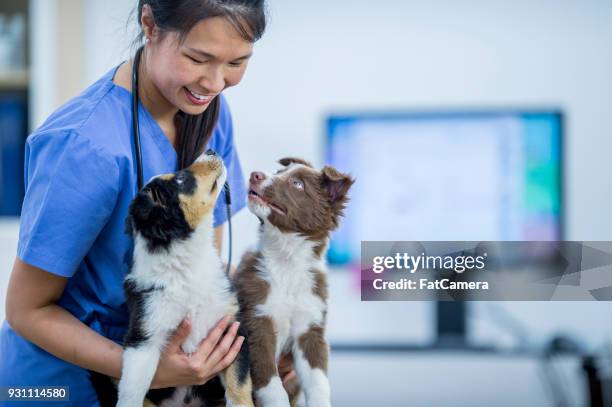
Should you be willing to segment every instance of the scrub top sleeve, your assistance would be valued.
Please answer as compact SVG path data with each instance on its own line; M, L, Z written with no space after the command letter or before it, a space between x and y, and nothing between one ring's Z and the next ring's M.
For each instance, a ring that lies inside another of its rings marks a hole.
M232 117L227 103L224 97L221 97L221 104L218 122L215 131L219 133L221 143L217 151L222 155L227 171L227 181L230 187L231 199L231 210L232 216L245 207L247 196L246 184L238 154L234 142ZM214 214L214 227L220 226L227 221L227 211L224 194L222 191L215 207Z
M71 131L61 133L39 134L30 138L26 144L25 163L25 185L26 191L22 208L17 256L25 262L57 275L70 278L75 272L111 215L117 199L119 190L119 168L116 161L91 143L88 138Z

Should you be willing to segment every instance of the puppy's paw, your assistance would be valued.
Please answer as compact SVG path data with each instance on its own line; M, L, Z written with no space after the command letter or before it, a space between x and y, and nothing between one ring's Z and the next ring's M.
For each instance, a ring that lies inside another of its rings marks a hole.
M289 398L285 390L279 377L277 376L271 378L268 384L264 387L256 391L256 395L260 405L263 407L290 407L290 403Z

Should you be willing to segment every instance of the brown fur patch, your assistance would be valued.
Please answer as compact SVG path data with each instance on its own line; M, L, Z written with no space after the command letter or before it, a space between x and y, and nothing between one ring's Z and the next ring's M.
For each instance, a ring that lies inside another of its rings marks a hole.
M312 368L319 368L326 372L327 372L328 360L328 351L327 344L324 338L324 328L316 325L312 325L309 330L300 336L298 340L298 346L302 351L306 360Z
M340 172L334 168L326 165L322 170L322 180L323 186L327 193L327 197L331 204L332 209L337 216L336 221L338 220L338 217L342 215L346 204L348 202L348 198L347 194L350 187L354 184L355 180L348 175Z
M317 258L322 259L324 251L325 250L327 246L326 241L326 239L322 241L319 241L316 245L313 250L314 253Z
M157 177L158 178L159 178L166 181L172 180L175 176L176 175L172 173L170 174L164 174Z
M238 379L237 364L233 363L223 373L227 394L234 405L254 406L252 395L252 383L250 378L248 375L245 383L241 384Z
M243 256L237 270L235 280L235 284L240 302L240 305L244 312L254 313L253 307L259 304L263 304L267 298L270 288L269 284L257 274L257 268L260 257L258 253L247 252Z
M183 211L185 219L191 228L194 229L198 226L203 217L209 215L213 210L215 205L218 190L223 185L216 185L214 189L212 188L222 169L221 163L214 161L198 162L191 165L189 169L197 180L197 186L193 194L188 195L184 194L179 195L181 208Z
M297 403L299 394L301 388L298 380L296 376L284 385L286 391L287 391L289 398L291 407L297 407Z
M156 404L155 404L148 399L145 399L143 403L143 407L156 407Z
M220 161L210 160L208 161L203 161L195 162L188 168L196 175L206 175L212 172L216 172L221 168L222 164Z
M256 317L245 320L249 334L248 338L251 366L251 373L253 389L257 390L264 387L268 384L272 377L277 376L278 372L275 358L276 342L276 336L273 321L268 317Z
M310 270L314 277L314 284L312 290L313 294L317 295L320 298L325 302L327 301L328 297L328 288L327 281L326 277L324 273L318 270Z
M242 318L242 322L247 329L251 368L251 374L253 389L256 390L266 386L272 377L279 375L275 359L276 343L276 336L273 321L268 317L256 317L256 306L264 303L268 295L270 288L269 284L258 275L258 265L260 258L260 253L246 253L241 260L236 276L235 285L240 303Z
M294 157L287 157L280 159L278 162L285 167L290 165L293 163L300 164L313 168L313 167L310 162L307 161L303 159Z
M191 228L194 229L198 226L201 221L203 217L210 213L214 207L214 202L206 204L201 204L203 203L197 201L197 199L191 196L180 195L180 205L185 217L185 219Z

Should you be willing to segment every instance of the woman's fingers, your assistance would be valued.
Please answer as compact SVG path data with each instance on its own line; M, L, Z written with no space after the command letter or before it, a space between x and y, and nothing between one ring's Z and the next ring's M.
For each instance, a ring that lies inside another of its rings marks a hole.
M170 339L167 347L171 352L176 353L182 352L181 347L182 343L186 340L191 330L191 323L189 319L184 319L176 330Z
M294 378L296 377L296 373L293 369L293 356L291 352L290 352L281 356L279 361L278 366L279 375L281 376L283 385L285 385Z
M225 357L232 347L234 343L240 323L234 322L230 328L221 340L214 349L208 358L207 363L211 366L215 366Z
M160 361L160 365L156 374L155 385L157 387L168 382L165 376L174 378L170 381L172 386L180 384L202 384L230 365L237 356L244 341L244 336L237 337L239 323L235 323L228 329L232 316L227 316L216 324L194 353L187 355L181 350L181 346L191 332L191 324L190 320L184 320L171 337Z
M226 329L231 319L229 315L220 320L217 324L209 333L205 339L201 343L197 351L195 352L194 357L199 360L206 361L209 357L211 353L215 348Z
M230 366L236 358L238 354L245 339L243 336L239 336L234 342L229 351L225 355L221 361L213 369L216 373L220 372Z
M279 374L282 376L287 373L293 370L293 356L291 352L287 353L283 354L279 360L278 365Z
M288 385L286 384L297 376L295 370L290 370L289 373L285 374L282 378L282 384L284 385Z

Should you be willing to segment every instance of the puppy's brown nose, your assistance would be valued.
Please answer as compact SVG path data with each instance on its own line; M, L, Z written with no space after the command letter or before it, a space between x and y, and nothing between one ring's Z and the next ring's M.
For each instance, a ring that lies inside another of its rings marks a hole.
M265 174L261 172L255 171L256 172L252 172L250 176L250 182L254 184L257 184L261 182L266 179L266 178Z

